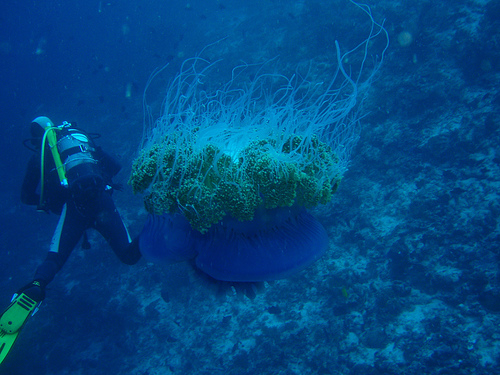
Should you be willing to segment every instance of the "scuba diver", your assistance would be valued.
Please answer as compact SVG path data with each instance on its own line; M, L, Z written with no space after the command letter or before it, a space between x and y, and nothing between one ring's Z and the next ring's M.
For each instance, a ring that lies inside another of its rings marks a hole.
M94 143L90 135L66 122L56 127L49 118L41 116L34 119L31 125L31 144L36 152L29 161L22 187L21 198L22 202L29 205L36 205L39 211L52 212L60 216L46 259L36 270L33 280L15 293L10 304L0 317L0 363L3 361L28 318L35 313L45 296L45 289L65 263L73 249L83 236L83 248L91 247L85 235L87 229L94 228L105 238L122 263L132 265L138 262L141 257L138 238L132 241L112 199L112 191L119 186L113 184L112 179L121 169L121 165Z

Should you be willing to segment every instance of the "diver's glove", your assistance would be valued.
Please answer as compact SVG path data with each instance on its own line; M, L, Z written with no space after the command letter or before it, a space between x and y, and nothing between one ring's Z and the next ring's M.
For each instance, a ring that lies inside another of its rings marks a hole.
M37 280L35 280L30 283L24 286L16 292L17 295L21 295L23 293L32 299L37 302L41 302L45 297L45 283L42 282Z

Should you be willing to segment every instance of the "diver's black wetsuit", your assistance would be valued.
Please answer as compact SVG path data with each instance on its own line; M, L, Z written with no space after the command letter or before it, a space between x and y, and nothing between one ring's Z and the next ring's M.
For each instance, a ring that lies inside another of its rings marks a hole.
M80 182L77 188L70 184L70 188L61 186L50 151L45 153L44 209L60 215L60 219L52 239L49 252L45 260L37 269L34 280L40 282L43 287L52 281L57 272L61 269L87 228L94 228L101 233L121 261L127 264L135 264L141 257L137 240L131 241L127 230L115 206L111 196L112 177L116 175L121 168L120 164L99 147L94 148L93 156L97 162L96 176L85 176L85 180ZM21 198L22 202L29 205L38 205L40 198L37 189L40 183L41 173L41 158L38 151L29 161L22 187Z

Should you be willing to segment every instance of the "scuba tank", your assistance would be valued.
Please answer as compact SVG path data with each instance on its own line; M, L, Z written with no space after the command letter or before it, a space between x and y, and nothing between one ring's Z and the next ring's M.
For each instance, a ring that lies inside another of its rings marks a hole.
M104 180L95 155L96 150L92 140L89 135L79 129L73 128L71 123L65 121L60 126L54 126L51 120L46 117L38 117L32 122L41 126L43 130L41 153L41 186L40 201L38 209L45 210L44 189L44 168L47 144L50 149L61 186L68 188L78 210L85 216L90 215L97 209L95 199L105 188Z
M89 218L98 212L100 204L100 195L105 191L106 185L95 154L96 150L90 137L84 132L78 129L68 127L61 132L57 144L57 148L64 166L65 172L73 202L81 215Z
M97 159L94 157L95 149L89 136L82 131L74 128L67 127L62 130L57 143L57 150L63 164L65 173L66 180L68 185L76 179L84 175L100 174L96 167L95 167L98 163ZM61 184L65 185L63 181L59 175Z

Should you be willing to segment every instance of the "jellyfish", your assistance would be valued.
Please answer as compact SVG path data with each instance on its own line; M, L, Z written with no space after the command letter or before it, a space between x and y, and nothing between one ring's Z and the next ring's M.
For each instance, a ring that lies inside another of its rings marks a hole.
M217 280L243 282L267 281L286 277L307 267L321 257L329 247L329 239L325 229L312 213L315 207L330 203L348 167L351 152L359 137L359 110L362 99L381 61L376 62L369 75L363 72L370 42L386 31L372 19L368 8L360 6L370 17L372 29L366 40L351 51L342 54L336 42L337 64L330 83L315 82L299 74L288 77L279 73L265 71L268 64L236 66L228 82L220 86L210 85L210 78L216 64L199 57L186 60L169 86L163 103L161 116L151 125L146 125L140 152L133 164L129 182L134 192L144 194L144 204L149 215L139 240L142 255L149 261L164 264L192 260L199 269ZM344 61L353 54L362 55L360 67L355 76L346 72Z

